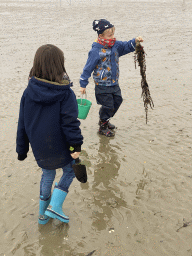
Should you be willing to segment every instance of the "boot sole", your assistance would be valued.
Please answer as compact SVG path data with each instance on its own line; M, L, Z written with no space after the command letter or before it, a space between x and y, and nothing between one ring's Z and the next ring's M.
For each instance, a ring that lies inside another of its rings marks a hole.
M116 135L113 133L107 133L109 134L104 133L101 131L97 132L101 135L103 135L107 137L114 137Z
M38 223L42 225L43 225L47 224L50 219L49 216L46 220L42 220L38 219Z
M54 211L48 210L44 213L51 218L60 220L61 222L68 223L69 222L69 218L68 217L64 217L56 212Z

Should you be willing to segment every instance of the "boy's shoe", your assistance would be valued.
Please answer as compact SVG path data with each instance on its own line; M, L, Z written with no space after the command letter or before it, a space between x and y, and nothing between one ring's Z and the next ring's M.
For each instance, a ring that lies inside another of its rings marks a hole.
M65 199L67 195L67 192L64 191L59 189L60 188L55 187L52 194L51 201L45 213L48 216L54 219L58 219L63 222L66 223L70 222L69 221L69 217L65 215L62 209L62 206Z
M40 199L39 202L39 214L38 223L43 225L47 223L48 222L50 218L46 215L45 216L45 212L51 200L51 197L49 197L49 199L45 201Z
M108 128L108 125L109 121L104 121L100 120L99 122L100 126L99 130L99 134L104 135L108 137L114 137L115 134Z
M108 128L111 129L115 129L116 128L115 125L111 124L108 120ZM101 125L101 121L102 123L101 119L98 124Z
M115 125L114 125L109 122L108 123L108 128L111 129L115 129L116 128Z

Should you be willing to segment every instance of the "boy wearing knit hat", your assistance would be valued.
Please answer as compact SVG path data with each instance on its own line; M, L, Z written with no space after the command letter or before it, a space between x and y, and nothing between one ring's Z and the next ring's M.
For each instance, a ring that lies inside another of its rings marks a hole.
M114 36L115 30L114 26L108 21L104 19L98 20L93 20L93 29L98 33L98 39L92 44L92 48L89 53L87 62L84 68L80 78L80 90L82 94L86 93L86 87L88 83L88 80L93 71L93 77L95 84L95 94L97 103L101 105L99 113L100 120L99 121L99 133L108 137L113 137L115 133L111 131L116 127L110 123L109 119L114 116L121 104L123 100L121 94L121 90L118 83L119 75L119 57L134 51L136 45L136 41L143 42L143 40L140 36L129 41L124 42L120 41L116 41L116 39Z

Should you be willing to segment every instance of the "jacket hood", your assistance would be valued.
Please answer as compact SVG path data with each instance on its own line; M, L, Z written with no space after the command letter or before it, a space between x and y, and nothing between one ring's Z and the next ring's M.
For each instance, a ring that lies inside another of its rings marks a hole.
M63 83L63 84L54 83L46 80L38 79L34 77L32 77L29 81L26 91L31 99L36 102L47 103L54 103L54 102L62 100L68 93L70 89L71 83L67 84Z
M99 43L98 44L96 41L94 43L93 41L92 48L103 48L104 46Z

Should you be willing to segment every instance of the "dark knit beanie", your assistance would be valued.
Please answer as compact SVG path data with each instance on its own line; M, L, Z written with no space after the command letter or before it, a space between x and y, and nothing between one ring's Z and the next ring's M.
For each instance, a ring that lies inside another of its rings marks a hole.
M104 19L99 19L101 20L94 20L93 23L93 30L96 31L97 31L98 35L101 34L107 29L114 27L114 25L113 25L108 21Z

